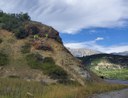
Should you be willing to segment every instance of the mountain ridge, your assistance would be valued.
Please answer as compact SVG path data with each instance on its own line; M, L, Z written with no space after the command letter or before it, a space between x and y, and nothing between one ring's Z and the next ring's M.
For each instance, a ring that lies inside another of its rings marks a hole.
M124 52L112 53L110 54L120 55L124 56L128 56L128 51L124 51Z
M67 47L67 48L72 54L73 55L76 57L80 57L92 55L96 54L100 54L101 52L90 49L84 48L72 49Z

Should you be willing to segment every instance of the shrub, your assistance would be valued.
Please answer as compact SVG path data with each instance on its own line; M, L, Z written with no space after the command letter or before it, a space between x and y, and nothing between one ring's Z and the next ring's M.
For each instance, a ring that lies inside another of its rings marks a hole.
M52 47L47 45L47 46L42 44L37 47L38 50L50 51L53 51Z
M21 38L19 39L24 38L28 36L27 32L25 32L24 25L24 24L26 21L30 21L30 18L27 13L13 14L7 14L3 12L0 12L0 28L5 29L9 31L13 31L11 32L15 33L16 38Z
M60 67L56 65L53 59L49 57L44 58L39 54L30 54L26 56L27 61L29 66L31 66L31 68L40 69L45 73L43 74L46 74L50 76L51 78L56 79L63 79L61 80L66 79L67 79L67 75L68 76L66 72Z
M15 31L15 34L16 38L21 39L25 38L29 35L28 32L27 33L23 27L20 27L19 30Z
M21 47L21 51L23 54L31 52L30 51L31 46L30 43L26 43L25 45Z
M30 55L29 53L26 57L27 62L30 67L35 69L39 69L41 64L43 63L43 58L40 54L36 53L37 54L32 53Z
M29 27L26 29L30 32L31 32L32 35L39 34L40 30L35 26L31 26L33 27Z
M2 41L4 40L0 39L0 43L4 42Z
M0 53L0 66L3 66L8 64L9 60L7 54L5 54L1 52Z
M16 75L9 75L9 78L18 79L20 79L20 77Z

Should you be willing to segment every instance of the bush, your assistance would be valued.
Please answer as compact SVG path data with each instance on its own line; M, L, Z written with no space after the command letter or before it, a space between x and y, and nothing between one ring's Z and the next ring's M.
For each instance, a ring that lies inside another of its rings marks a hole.
M16 37L22 39L20 38L24 38L28 36L27 32L25 32L24 25L24 24L26 21L30 21L30 18L27 13L13 14L7 14L3 12L0 12L0 28L5 29L9 31L13 31L11 32L15 33L15 35Z
M23 54L31 52L30 51L31 46L30 43L26 43L25 45L21 47L21 51Z
M26 56L27 61L29 66L31 66L31 68L40 69L45 73L43 74L46 74L50 76L51 78L56 79L63 79L61 80L66 79L67 79L67 75L68 76L66 72L60 67L56 65L53 59L49 57L44 58L39 54L30 54Z
M2 41L4 40L0 39L0 43L4 42Z
M15 79L20 79L20 77L16 75L10 75L7 77Z
M0 53L0 66L3 66L8 64L9 60L7 54L5 54L1 52Z
M30 32L31 32L32 35L39 34L40 30L35 26L32 26L31 28L31 26L26 29Z
M42 44L37 47L38 50L49 51L53 51L52 47L47 45L47 46Z
M67 73L61 68L57 66L55 67L49 68L47 72L50 77L51 75L51 78L56 79L60 79L64 80L67 79ZM54 64L54 66L55 66L55 65Z
M26 57L27 62L30 67L35 69L39 69L41 64L43 63L43 58L40 54L36 53L37 54L32 53L30 55L29 53Z
M16 38L21 39L25 38L29 35L28 32L27 33L23 27L20 27L19 30L15 31L15 34Z

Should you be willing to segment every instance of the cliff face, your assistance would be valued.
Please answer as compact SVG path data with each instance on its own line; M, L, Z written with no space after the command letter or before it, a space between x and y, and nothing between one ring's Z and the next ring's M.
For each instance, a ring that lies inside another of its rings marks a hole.
M6 31L1 29L0 32L0 38L2 41L0 44L0 51L2 51L9 55L10 62L7 66L3 67L1 67L1 71L0 76L3 77L13 76L18 75L15 77L19 77L24 79L28 79L29 76L32 80L46 80L46 76L48 80L49 78L42 73L45 73L39 70L41 69L31 69L28 65L27 67L28 64L25 58L24 57L28 54L33 53L37 53L41 55L41 56L45 58L49 57L53 59L56 65L57 65L67 72L68 76L71 79L77 81L82 85L84 85L87 80L91 81L94 80L94 75L90 72L85 69L79 60L74 57L73 56L68 50L64 47L58 32L51 27L47 26L37 22L27 22L23 25L25 25L25 29L28 34L26 38L18 39L14 36L14 33ZM24 50L21 49L24 48L29 50ZM37 37L33 37L36 35L38 35Z

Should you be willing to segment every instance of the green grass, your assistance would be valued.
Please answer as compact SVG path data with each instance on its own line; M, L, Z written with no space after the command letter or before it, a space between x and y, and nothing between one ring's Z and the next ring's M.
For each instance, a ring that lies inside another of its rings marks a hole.
M0 37L0 45L3 41Z
M114 85L102 83L90 83L83 87L79 85L64 85L60 84L48 85L41 84L40 82L33 82L35 81L28 82L24 80L16 79L0 78L0 98L86 98L86 97L91 95L95 93L100 93L109 91L114 90L122 89L127 87L123 85L119 85L113 84ZM28 94L30 93L31 95Z
M22 46L21 49L21 53L25 54L30 52L31 47L30 43L24 43L26 44Z
M3 66L8 64L9 62L8 55L2 52L0 52L0 66Z
M96 74L100 76L104 76L106 78L115 79L128 80L128 69L127 68L123 69L110 69L112 70L108 69L104 69L96 70L93 68L91 68L92 71L96 73Z
M27 62L30 67L34 69L39 69L43 71L43 73L49 75L51 78L56 79L64 79L62 80L69 78L66 76L68 76L66 72L60 67L56 65L53 59L49 57L45 57L45 58L41 56L42 55L35 53L37 54L32 53L30 55L29 53L26 57Z

